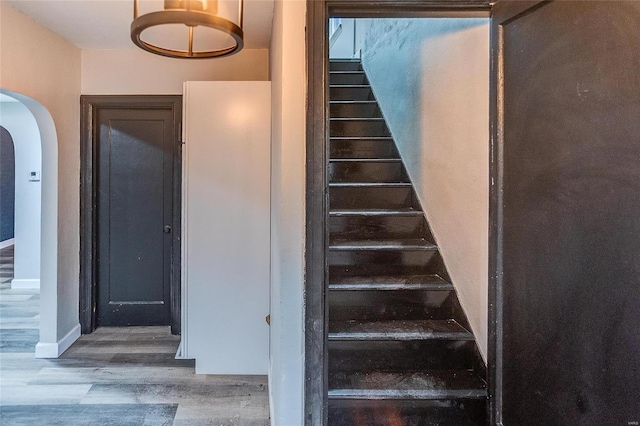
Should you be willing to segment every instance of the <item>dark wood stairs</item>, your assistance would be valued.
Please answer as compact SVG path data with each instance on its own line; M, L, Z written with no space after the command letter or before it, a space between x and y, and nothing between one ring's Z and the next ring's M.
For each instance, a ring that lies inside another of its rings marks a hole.
M486 425L486 371L471 330L410 180L360 62L342 60L330 62L330 90L329 235L328 333L329 355L329 426L383 425Z

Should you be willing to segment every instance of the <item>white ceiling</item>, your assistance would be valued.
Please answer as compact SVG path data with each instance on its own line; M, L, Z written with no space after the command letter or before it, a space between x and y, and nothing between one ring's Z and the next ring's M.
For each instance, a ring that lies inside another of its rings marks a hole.
M0 0L5 1L40 23L66 39L78 47L84 49L118 49L135 48L130 38L130 26L133 16L133 0ZM269 49L274 0L245 0L244 24L245 42L245 48L254 49ZM141 13L151 5L159 0L141 0ZM231 20L236 21L233 15Z

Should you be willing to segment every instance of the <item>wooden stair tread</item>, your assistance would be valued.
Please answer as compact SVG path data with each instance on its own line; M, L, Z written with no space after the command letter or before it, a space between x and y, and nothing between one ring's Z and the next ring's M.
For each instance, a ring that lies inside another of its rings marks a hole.
M420 340L474 340L473 335L453 319L445 320L420 320L408 321L404 320L382 321L372 321L368 322L354 321L334 322L329 324L329 331L328 336L329 340L347 340L352 341L385 340L407 341Z
M333 159L333 158L328 161L335 163L402 163L402 160L399 158L339 158Z
M333 182L328 184L331 187L385 187L392 188L396 187L401 188L412 188L412 184L409 182L345 182Z
M343 121L347 122L362 121L385 122L385 119L380 117L332 117L331 116L330 121Z
M352 216L423 216L423 211L411 208L407 208L405 209L341 209L331 210L329 214L333 217Z
M335 239L330 242L330 250L396 250L429 251L438 250L437 246L422 238L414 238L410 239L391 239L377 240L373 239L359 240L351 240Z
M331 99L330 104L338 104L342 105L343 104L375 104L379 103L375 100L332 100Z
M384 141L393 142L393 138L390 136L332 136L329 138L333 141L359 141L363 140L374 141Z
M329 390L328 395L330 399L433 399L486 398L486 383L472 370L445 370L444 371L396 372L373 371L365 372L361 371L339 372L329 373Z
M373 276L364 276L346 276L334 278L330 278L329 286L329 290L354 291L371 291L418 290L442 290L449 291L454 290L454 286L437 275L425 275Z

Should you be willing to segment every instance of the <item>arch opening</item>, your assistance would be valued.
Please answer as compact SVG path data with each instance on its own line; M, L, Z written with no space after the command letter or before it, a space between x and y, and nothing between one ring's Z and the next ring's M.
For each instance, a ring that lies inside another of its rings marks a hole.
M36 124L37 135L31 134L31 141L36 135L39 142L39 146L30 145L29 149L39 149L40 157L40 171L39 236L39 250L40 254L39 271L40 305L40 316L39 339L35 349L35 358L56 358L69 346L60 344L57 331L58 317L58 167L58 143L56 129L51 114L41 103L34 99L21 94L0 88L0 94L15 99L19 105L30 113L30 118ZM9 108L0 108L0 124L10 132L16 141L14 136L25 129L17 129L15 123L10 123ZM71 341L76 339L67 339Z

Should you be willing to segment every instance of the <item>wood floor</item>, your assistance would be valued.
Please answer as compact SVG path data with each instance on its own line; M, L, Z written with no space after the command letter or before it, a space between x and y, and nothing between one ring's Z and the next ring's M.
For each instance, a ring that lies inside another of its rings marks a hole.
M171 335L168 327L99 328L96 332L81 337L61 358L53 360L34 359L34 351L38 338L39 316L39 292L35 290L12 290L9 285L12 275L13 252L4 248L0 253L0 421L3 426L18 425L32 426L47 425L236 425L257 426L270 425L267 380L264 376L216 376L195 374L193 360L174 360L180 337Z

